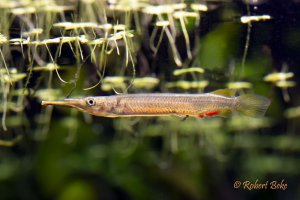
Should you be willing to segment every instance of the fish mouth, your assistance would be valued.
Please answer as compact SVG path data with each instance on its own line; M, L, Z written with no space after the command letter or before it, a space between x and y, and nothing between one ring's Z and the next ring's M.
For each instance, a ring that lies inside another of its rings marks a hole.
M80 99L63 99L65 100L60 100L46 101L42 101L41 104L43 106L55 105L69 107L78 107L79 104L80 106Z

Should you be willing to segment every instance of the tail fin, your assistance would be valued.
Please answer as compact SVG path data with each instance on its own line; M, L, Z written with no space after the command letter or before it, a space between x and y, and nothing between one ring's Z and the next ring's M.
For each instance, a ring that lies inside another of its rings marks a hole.
M247 95L242 95L238 97L238 101L236 110L240 113L245 114L243 115L254 117L263 116L268 108L271 102L268 98L261 96L253 94L245 94Z

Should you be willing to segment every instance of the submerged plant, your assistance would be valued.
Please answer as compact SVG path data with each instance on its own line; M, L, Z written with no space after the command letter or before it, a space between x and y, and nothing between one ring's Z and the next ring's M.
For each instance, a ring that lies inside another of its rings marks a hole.
M21 59L26 64L18 67L21 72L16 74L9 74L10 68L4 54L0 51L3 65L6 72L1 74L4 102L7 102L7 94L24 87L17 87L8 86L6 82L21 82L26 79L24 93L29 88L33 89L32 94L40 100L53 97L53 91L57 91L55 99L64 95L69 96L74 90L78 94L77 88L79 83L81 89L88 91L99 87L104 91L108 92L125 93L129 91L150 91L156 88L164 88L163 90L172 91L181 90L186 91L195 90L202 93L212 80L206 79L206 69L197 66L198 58L196 59L200 44L199 34L201 20L210 9L210 2L199 3L195 2L174 2L162 1L159 5L151 1L110 1L82 0L80 5L69 1L63 2L55 1L39 2L33 1L21 2L17 5L12 3L2 7L9 15L9 23L1 22L3 29L0 40L1 49L7 52L16 49L22 53ZM148 34L149 36L148 45L153 52L152 56L155 58L160 56L162 44L167 43L167 48L171 50L167 55L173 57L175 65L183 68L172 70L173 80L166 80L158 74L141 74L142 66L136 64L143 61L139 55L142 47L141 40ZM254 21L268 20L267 15L253 17L248 11L248 18L242 17L240 22L249 24ZM246 86L246 82L230 82L227 87L238 89L251 89L251 84ZM19 34L15 37L7 37L11 24L14 20L18 22L16 28ZM52 108L45 112L47 120L42 120L50 123ZM69 84L73 87L65 94L60 90L61 86L68 87ZM182 38L185 44L184 50L178 48L178 43ZM2 120L4 128L6 112L3 112ZM92 70L92 78L83 74L89 74ZM86 76L85 81L81 80L82 76ZM16 76L22 76L18 81ZM283 87L283 83L278 83Z

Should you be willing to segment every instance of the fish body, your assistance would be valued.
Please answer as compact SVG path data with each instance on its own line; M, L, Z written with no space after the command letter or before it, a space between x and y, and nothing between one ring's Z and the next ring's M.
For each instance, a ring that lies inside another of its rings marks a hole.
M41 105L59 105L77 108L78 109L89 113L93 115L105 117L121 117L144 116L157 116L176 115L186 117L186 116L205 117L218 115L225 116L235 111L242 113L249 116L260 116L264 114L270 104L270 100L264 97L257 95L252 95L232 96L232 90L218 90L214 92L202 94L180 94L166 93L130 94L81 98L71 99L67 99L60 101L43 101Z
M106 110L107 113L118 116L146 116L169 115L196 116L204 115L207 113L233 108L236 99L234 98L226 97L218 95L210 94L167 94L144 94L122 95L111 96L106 99L109 105L110 110Z

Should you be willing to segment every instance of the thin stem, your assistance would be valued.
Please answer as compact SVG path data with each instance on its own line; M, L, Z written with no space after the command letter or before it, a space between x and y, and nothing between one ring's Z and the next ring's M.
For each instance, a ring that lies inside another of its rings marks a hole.
M252 25L250 20L249 23L247 25L247 33L245 47L242 59L242 64L241 62L242 68L242 75L241 73L242 77L244 75L244 71L247 55L249 47L251 32ZM250 12L250 8L248 3L247 6L247 14L249 17L251 13Z

